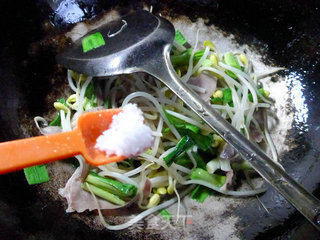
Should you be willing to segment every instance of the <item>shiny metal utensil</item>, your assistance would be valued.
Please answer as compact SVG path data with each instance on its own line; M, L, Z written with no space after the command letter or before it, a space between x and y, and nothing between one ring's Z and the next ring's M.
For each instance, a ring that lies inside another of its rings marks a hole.
M104 25L89 33L64 52L57 56L57 61L65 67L84 74L92 76L108 76L122 74L127 74L137 72L145 72L150 74L157 78L165 84L180 98L202 119L224 139L235 148L242 157L250 162L253 168L281 194L320 231L320 201L305 189L291 177L280 167L275 163L258 147L247 139L225 120L208 104L198 97L196 93L185 85L176 74L170 62L170 53L171 45L174 40L175 31L173 25L168 21L160 17L157 17L146 11L138 11L138 12L128 15Z

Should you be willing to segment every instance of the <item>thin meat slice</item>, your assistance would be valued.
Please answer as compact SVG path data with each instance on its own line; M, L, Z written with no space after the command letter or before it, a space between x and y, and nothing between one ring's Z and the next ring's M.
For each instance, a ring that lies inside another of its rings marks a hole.
M203 73L198 76L194 77L191 77L188 82L188 83L196 86L201 88L205 90L205 92L204 93L198 92L196 91L203 100L207 102L208 101L209 101L213 93L216 89L217 85L217 78L210 76L206 74Z
M225 144L223 147L223 149L220 154L220 158L225 159L229 159L229 160L233 158L236 154L236 152L234 148L230 145L229 144Z

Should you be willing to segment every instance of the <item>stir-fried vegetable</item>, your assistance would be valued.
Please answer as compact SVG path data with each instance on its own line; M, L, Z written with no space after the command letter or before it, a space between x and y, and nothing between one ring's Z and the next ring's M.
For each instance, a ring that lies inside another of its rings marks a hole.
M174 159L180 155L188 149L194 145L194 143L192 139L188 136L184 136L178 143L175 147L173 151L171 152L166 156L164 158L165 163L169 166L173 163Z
M179 43L180 45L184 45L187 41L180 31L178 29L175 33L175 42Z
M242 69L238 61L231 52L227 52L226 54L225 52L224 59L226 64L232 67L236 68L240 70L242 70ZM226 73L231 77L235 79L239 78L231 71L229 70L226 70Z
M207 188L203 186L198 185L195 189L190 195L190 198L199 202L202 203L204 202L206 198L212 194L210 189Z
M165 219L171 219L171 214L165 208L178 201L178 210L181 198L192 191L190 197L202 203L210 195L216 191L224 194L236 196L253 196L265 190L261 188L245 191L227 189L237 175L233 172L252 170L251 166L245 161L233 162L236 153L230 154L226 144L223 139L201 120L180 100L165 86L155 79L143 74L137 74L113 77L97 81L91 77L68 70L68 82L73 93L55 102L54 106L57 110L57 114L48 127L58 126L64 131L69 131L76 127L78 118L83 112L96 108L117 108L135 102L144 114L144 122L151 128L154 139L153 147L120 163L114 163L97 167L91 167L91 171L87 176L85 159L81 156L77 156L81 176L86 175L85 179L71 178L68 187L73 184L74 179L79 179L78 186L82 185L83 190L91 193L96 203L95 207L100 211L100 205L97 201L96 197L120 206L137 200L138 205L143 211L127 223L116 226L105 225L110 229L123 229L154 212L159 212ZM265 121L259 122L255 115L259 111L263 111L271 106L272 102L267 99L270 93L262 85L254 72L253 64L248 56L234 52L221 53L212 41L204 41L202 49L192 49L186 39L181 32L177 31L170 56L172 64L178 74L186 84L201 96L206 95L206 101L237 129L243 133L248 139L255 141L253 135L258 136L263 144L268 145L276 161L277 155ZM73 195L65 197L70 201Z
M210 174L205 170L198 168L197 168L193 170L190 175L190 178L194 180L201 180L209 183L213 185L218 187L222 187L225 184L226 178L225 176L216 174Z
M169 221L172 217L172 214L167 211L169 210L163 209L159 211L160 214L164 219Z
M24 169L24 173L28 183L30 185L42 183L49 181L50 179L48 172L45 165L38 165L40 166L35 166L29 167Z
M177 67L178 66L185 66L189 64L189 60L191 56L192 52L192 49L190 48L178 55L175 55L171 56L171 61L173 65L173 66ZM200 60L200 59L203 55L204 54L204 50L200 50L196 52L195 51L193 58L193 62L195 62L195 63Z
M123 199L130 198L135 196L137 192L137 187L131 184L128 184L124 183L108 178L102 177L97 174L91 171L85 180L85 181L89 183L107 191Z
M90 190L96 195L112 203L119 205L124 205L126 202L114 194L111 193L100 188L90 184L86 182L85 181L82 185L82 188L87 191L90 192Z
M164 109L166 116L170 123L174 125L177 129L186 129L190 130L195 133L199 133L200 129L200 128L192 124L188 123L183 120L176 117L172 115L166 110ZM166 129L170 130L169 128Z

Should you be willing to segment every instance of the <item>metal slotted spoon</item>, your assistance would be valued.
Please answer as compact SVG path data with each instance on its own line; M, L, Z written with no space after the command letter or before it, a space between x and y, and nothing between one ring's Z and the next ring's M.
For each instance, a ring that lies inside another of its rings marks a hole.
M180 98L202 119L227 142L234 147L245 160L249 161L253 168L282 195L299 211L320 231L320 201L298 183L291 177L280 167L269 158L259 147L252 143L239 132L228 122L224 119L208 104L199 98L197 94L183 83L176 74L170 62L170 52L171 46L174 40L175 30L173 26L170 22L163 18L155 16L148 12L144 11L139 11L106 24L89 33L61 54L57 56L57 61L65 67L84 74L98 77L132 73L137 72L145 72L157 78L168 87ZM95 33L102 33L98 35L100 44L95 46L90 41L90 36ZM88 41L93 47L89 50L85 49L83 45L83 41Z

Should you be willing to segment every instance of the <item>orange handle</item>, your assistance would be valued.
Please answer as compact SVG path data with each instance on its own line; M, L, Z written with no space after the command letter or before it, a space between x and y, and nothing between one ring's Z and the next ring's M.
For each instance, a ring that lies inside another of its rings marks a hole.
M67 132L49 135L30 138L0 143L0 174L6 173L17 170L27 167L46 163L70 157L81 153L84 146L82 139L81 133L77 129L70 132Z

